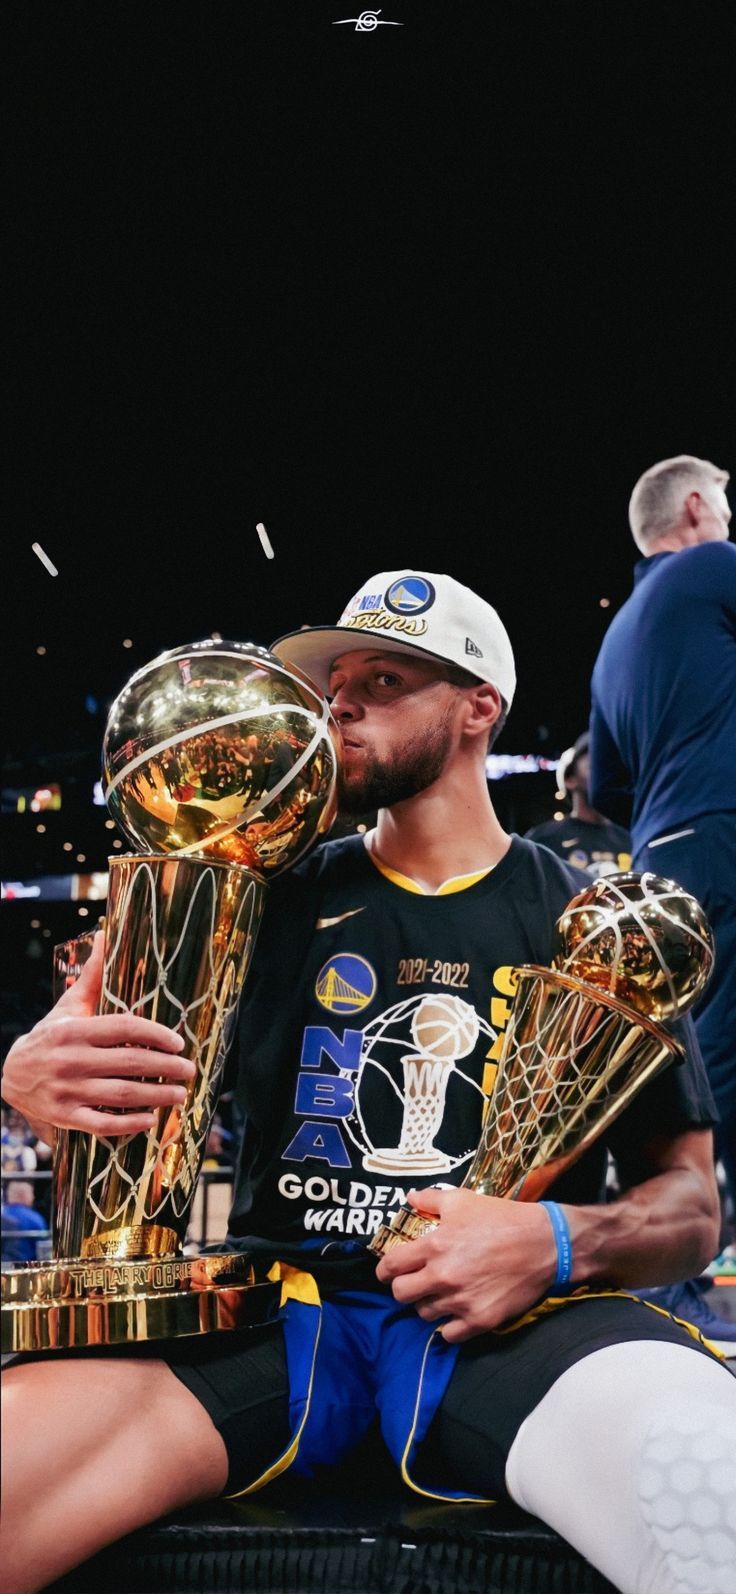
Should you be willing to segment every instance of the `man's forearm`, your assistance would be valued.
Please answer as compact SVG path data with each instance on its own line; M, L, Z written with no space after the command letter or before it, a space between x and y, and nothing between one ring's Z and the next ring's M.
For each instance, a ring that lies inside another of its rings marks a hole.
M603 1284L634 1287L668 1283L694 1276L711 1260L718 1247L719 1218L718 1205L708 1184L695 1170L675 1168L657 1175L604 1206L564 1206L571 1230L573 1253L573 1284Z

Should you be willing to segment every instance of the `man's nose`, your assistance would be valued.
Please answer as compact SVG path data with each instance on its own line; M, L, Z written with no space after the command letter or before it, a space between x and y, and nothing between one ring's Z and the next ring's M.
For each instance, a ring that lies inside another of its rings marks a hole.
M361 710L354 691L351 690L349 683L345 682L341 684L333 694L330 705L333 717L338 721L353 720L360 716Z

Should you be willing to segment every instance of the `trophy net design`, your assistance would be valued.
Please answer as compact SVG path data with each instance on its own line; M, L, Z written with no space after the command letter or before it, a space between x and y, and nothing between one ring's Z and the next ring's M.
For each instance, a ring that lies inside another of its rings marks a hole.
M292 865L327 831L334 815L339 740L326 702L306 678L254 645L208 641L165 653L133 676L110 711L103 756L107 805L138 852L111 859L100 1013L129 1013L161 1022L181 1034L196 1071L182 1106L159 1108L150 1132L116 1137L110 1108L110 1136L60 1130L54 1158L54 1261L17 1267L3 1274L3 1351L114 1343L246 1326L269 1319L279 1307L280 1288L258 1277L249 1257L238 1254L185 1256L184 1242L240 996L260 923L269 877ZM93 940L87 934L57 950L57 979L66 987L80 972Z
M462 1186L480 1194L533 1201L602 1134L660 1068L681 1056L681 1048L663 1024L684 1012L703 991L713 965L713 938L699 903L674 883L653 875L630 872L600 880L573 899L557 923L555 967L524 966L517 970L517 985L494 1090L480 1145ZM405 1204L377 1233L368 1248L381 1255L393 1246L429 1232L439 1220Z

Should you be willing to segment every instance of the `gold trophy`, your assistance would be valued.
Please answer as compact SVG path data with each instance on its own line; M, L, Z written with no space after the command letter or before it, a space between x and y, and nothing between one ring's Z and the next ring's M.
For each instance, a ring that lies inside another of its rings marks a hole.
M187 1226L237 1010L271 876L296 863L329 828L335 813L339 739L326 702L307 678L257 646L211 640L168 651L134 674L110 710L103 751L103 781L108 808L137 852L110 859L100 1013L130 1013L166 1024L183 1036L197 1071L182 1106L160 1108L150 1132L116 1137L60 1130L54 1158L54 1261L18 1266L2 1274L2 1352L118 1343L241 1327L270 1319L278 1310L280 1287L258 1277L247 1255L183 1255ZM90 938L58 948L57 975L65 985L78 974Z
M649 873L629 872L605 877L574 897L557 923L553 967L523 966L517 970L517 985L493 1092L478 1151L461 1186L481 1194L534 1202L602 1134L662 1067L682 1060L682 1048L662 1023L685 1012L701 994L710 975L714 955L711 931L698 901L675 883ZM377 1231L368 1248L381 1256L394 1246L430 1232L440 1220L405 1204Z

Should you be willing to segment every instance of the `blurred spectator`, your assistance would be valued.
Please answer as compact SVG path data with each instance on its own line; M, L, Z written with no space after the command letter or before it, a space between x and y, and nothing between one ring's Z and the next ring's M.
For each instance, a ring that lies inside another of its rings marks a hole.
M36 1138L21 1114L14 1109L2 1109L2 1128L0 1132L1 1162L2 1173L28 1173L36 1170L38 1160L34 1147Z
M563 788L570 803L570 815L564 819L536 825L526 832L526 838L544 845L571 865L584 869L594 878L629 869L631 865L631 839L628 831L615 824L591 805L589 798L589 738L587 732L578 737L573 747L562 756L557 770L558 790Z
M0 1211L2 1228L4 1235L2 1242L2 1259L4 1263L30 1262L37 1260L37 1239L27 1231L46 1232L46 1219L34 1208L34 1187L29 1181L11 1180L5 1187Z

